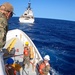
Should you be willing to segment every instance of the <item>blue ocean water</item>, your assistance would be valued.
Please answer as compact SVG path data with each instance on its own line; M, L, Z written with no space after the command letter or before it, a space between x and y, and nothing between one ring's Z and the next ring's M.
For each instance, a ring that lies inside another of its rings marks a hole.
M60 20L52 19L39 18L35 18L35 23L33 24L26 24L20 23L18 19L20 18L18 17L14 17L10 19L9 22L9 30L18 28L19 29L23 30L31 39L34 43L38 49L42 56L43 58L46 54L50 55L51 61L50 59L51 69L51 75L75 75L75 22L73 21Z

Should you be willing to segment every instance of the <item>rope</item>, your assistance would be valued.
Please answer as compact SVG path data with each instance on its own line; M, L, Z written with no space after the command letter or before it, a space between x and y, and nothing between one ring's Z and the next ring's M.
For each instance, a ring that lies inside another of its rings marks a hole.
M9 54L9 56L5 57L4 58L4 59L8 59L10 57L20 56L24 54L16 55Z
M30 75L24 70L24 66L23 65L22 75L23 75L23 71L27 74L25 75Z

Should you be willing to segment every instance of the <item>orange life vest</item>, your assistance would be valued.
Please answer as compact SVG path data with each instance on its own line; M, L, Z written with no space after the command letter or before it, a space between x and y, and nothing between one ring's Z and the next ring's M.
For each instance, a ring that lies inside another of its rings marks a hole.
M26 47L24 50L24 55L27 56L29 55L29 52Z
M46 65L43 61L39 66L39 72L40 74L44 74L43 71L43 70L46 66Z

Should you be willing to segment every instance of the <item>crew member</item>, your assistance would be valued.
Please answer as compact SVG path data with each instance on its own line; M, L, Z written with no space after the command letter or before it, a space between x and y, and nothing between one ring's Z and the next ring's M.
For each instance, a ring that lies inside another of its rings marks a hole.
M49 61L50 59L49 55L46 55L44 58L43 62L41 63L40 64L38 68L39 74L40 75L49 75L50 67Z
M16 75L16 71L12 66L14 62L14 60L12 58L8 58L7 63L5 66L5 68L7 75Z
M2 49L5 44L7 31L8 31L8 21L13 15L13 6L9 3L7 2L3 4L0 6L0 51Z
M29 46L29 42L25 42L24 53L23 51L24 56L23 61L23 67L26 66L27 63L28 67L26 68L29 68L30 64L30 57L29 59L30 53Z

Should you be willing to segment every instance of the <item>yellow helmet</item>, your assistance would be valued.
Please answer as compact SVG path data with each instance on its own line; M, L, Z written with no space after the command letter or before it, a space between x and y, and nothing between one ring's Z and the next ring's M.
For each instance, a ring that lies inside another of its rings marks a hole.
M25 42L26 45L30 44L28 43L30 42Z

